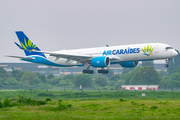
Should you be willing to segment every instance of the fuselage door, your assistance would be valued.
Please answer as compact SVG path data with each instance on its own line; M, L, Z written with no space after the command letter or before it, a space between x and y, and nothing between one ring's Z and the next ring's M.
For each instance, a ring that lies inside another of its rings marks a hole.
M159 51L159 46L155 46L155 53L158 53Z

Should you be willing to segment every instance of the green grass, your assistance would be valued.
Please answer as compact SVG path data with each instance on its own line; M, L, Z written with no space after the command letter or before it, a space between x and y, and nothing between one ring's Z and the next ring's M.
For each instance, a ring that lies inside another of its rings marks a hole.
M65 90L47 90L49 91L43 90L0 90L0 99L4 104L4 99L8 98L14 102L17 100L19 95L27 98L31 98L36 100L49 101L45 105L27 104L28 103L18 104L13 104L17 106L11 107L6 107L0 108L0 120L3 119L13 120L17 119L28 120L41 120L39 119L48 120L56 120L63 119L61 120L69 119L73 119L77 120L82 119L91 120L95 119L106 120L113 119L117 120L122 119L137 119L137 120L141 119L145 120L160 119L164 120L165 119L180 119L180 91L174 91L173 96L174 94L174 100L172 100L172 91L139 91L119 90L117 95L117 90L101 90L101 97L98 90L84 90L84 98L81 91L82 90L66 90L66 100L65 97ZM63 104L62 102L61 106L58 101L59 99L63 100ZM142 93L146 93L146 97L142 97ZM60 105L61 108L57 107ZM49 97L49 99L45 98Z
M66 95L64 90L47 90L49 91L43 90L0 90L0 100L1 100L7 97L9 98L16 97L19 95L30 98L37 99L44 99L48 97L52 98L50 99L55 99L70 100L75 99L84 100L82 99L91 100L97 100L102 99L109 100L122 98L130 100L132 99L143 100L155 99L156 100L172 100L172 91L151 91L153 90L147 91L135 91L137 92L130 90L132 91L126 90L118 90L118 97L117 95L117 91L115 90L101 90L101 92L100 94L98 90L83 90L84 92L84 96L81 91L76 89L74 90L66 90ZM174 91L173 94L175 100L180 100L180 91ZM142 93L145 93L145 97L142 97Z
M162 119L162 120L167 119L172 120L176 119L180 119L180 100L126 100L123 99L119 100L87 100L85 101L77 100L73 100L63 101L64 104L70 104L73 106L66 109L60 110L56 110L48 109L58 106L58 101L48 101L48 104L40 106L25 106L27 105L21 106L10 107L4 108L0 108L0 119L4 119L13 120L17 119L20 120L32 120L30 119L37 120L41 120L39 119L48 120L62 120L71 119L80 120L78 119L86 120L90 119L88 120L98 119L103 120L116 119L114 120L121 119L138 119L136 120L142 119L146 120L159 119L157 120Z

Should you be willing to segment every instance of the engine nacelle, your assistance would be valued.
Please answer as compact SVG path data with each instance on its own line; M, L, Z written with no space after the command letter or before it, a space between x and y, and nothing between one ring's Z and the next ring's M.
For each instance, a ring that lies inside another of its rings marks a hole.
M92 57L91 64L94 68L95 67L106 67L110 65L110 61L109 57L105 56L102 56L93 58Z
M136 62L125 62L121 64L119 64L123 67L131 68L132 67L136 67L138 65L139 61L134 61Z

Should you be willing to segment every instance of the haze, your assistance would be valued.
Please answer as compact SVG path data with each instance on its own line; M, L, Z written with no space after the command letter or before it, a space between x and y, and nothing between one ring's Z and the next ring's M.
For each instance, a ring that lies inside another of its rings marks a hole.
M41 50L48 51L55 51L63 49L73 49L95 47L101 47L107 44L110 46L118 45L142 43L156 42L161 43L166 43L170 45L174 48L180 50L179 43L180 45L180 0L174 0L173 1L167 0L99 0L30 0L30 1L24 0L1 0L0 3L0 50L0 62L22 62L18 59L8 58L4 55L12 55L25 56L23 51L18 48L13 42L19 42L14 31L23 31Z

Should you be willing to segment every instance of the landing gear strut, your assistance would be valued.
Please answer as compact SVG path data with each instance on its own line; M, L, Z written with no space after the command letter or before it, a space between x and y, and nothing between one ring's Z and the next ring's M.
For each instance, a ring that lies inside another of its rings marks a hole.
M84 72L82 73L93 74L94 72L94 71L89 69L90 66L89 66L81 72Z
M163 66L166 68L168 68L169 67L168 62L170 59L171 58L167 59L165 60L166 62L167 63Z
M97 71L99 72L97 73L108 74L108 70L106 70L102 68L103 69Z

